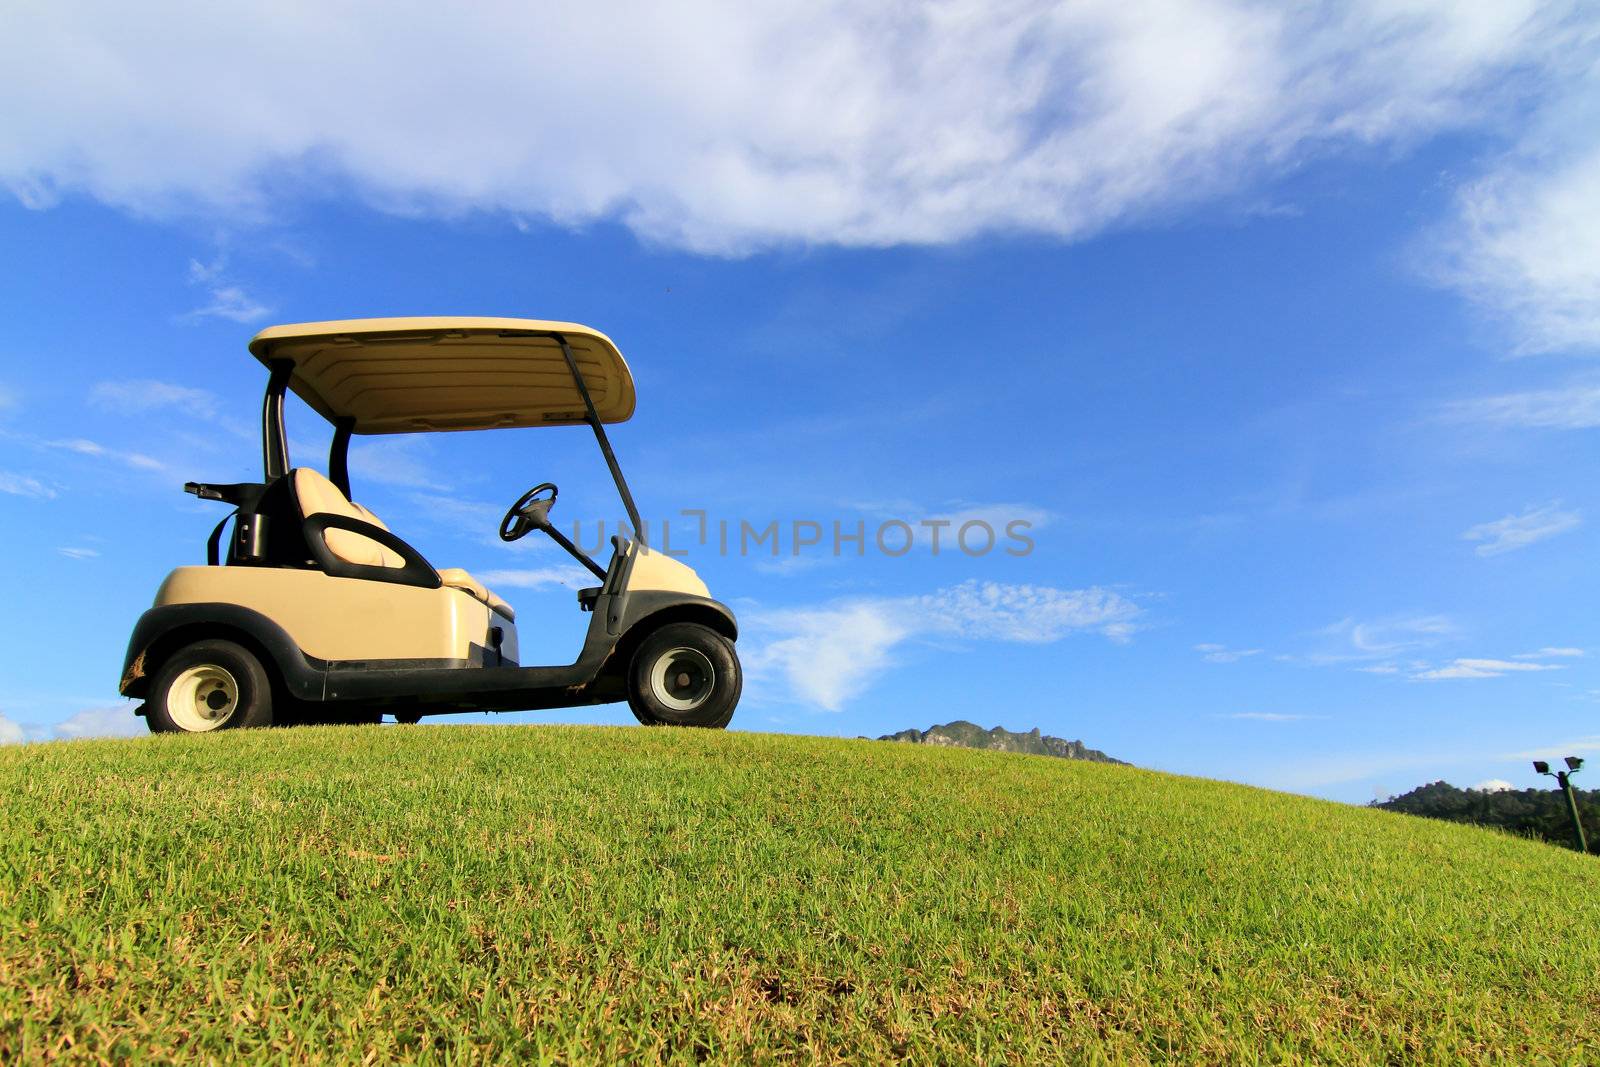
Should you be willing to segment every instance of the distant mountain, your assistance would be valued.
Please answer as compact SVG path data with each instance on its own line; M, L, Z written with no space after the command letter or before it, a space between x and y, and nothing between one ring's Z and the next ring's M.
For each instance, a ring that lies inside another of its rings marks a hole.
M1086 747L1082 742L1044 735L1037 728L1025 733L1012 732L998 726L988 731L971 722L959 720L948 724L934 726L925 731L910 729L879 737L880 741L928 744L1044 755L1062 758L1123 765L1127 764L1100 751Z

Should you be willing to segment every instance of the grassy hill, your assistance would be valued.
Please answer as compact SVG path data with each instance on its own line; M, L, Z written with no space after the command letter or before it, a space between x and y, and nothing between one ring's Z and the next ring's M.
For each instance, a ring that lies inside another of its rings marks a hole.
M922 745L695 731L545 727L348 727L0 748L0 1061L74 1059L604 1061L626 1056L693 1061L1082 1061L1595 1062L1600 1048L1600 862L1564 850L1470 828L1116 766Z

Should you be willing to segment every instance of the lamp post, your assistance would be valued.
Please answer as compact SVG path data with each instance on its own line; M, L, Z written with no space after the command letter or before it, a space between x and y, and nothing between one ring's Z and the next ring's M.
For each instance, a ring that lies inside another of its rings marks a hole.
M1537 773L1556 778L1564 792L1572 821L1579 851L1583 853L1589 852L1573 787L1571 783L1571 775L1577 772L1583 765L1583 758L1568 756L1564 761L1568 769L1564 771L1551 772L1549 765L1546 761L1534 761L1533 766Z

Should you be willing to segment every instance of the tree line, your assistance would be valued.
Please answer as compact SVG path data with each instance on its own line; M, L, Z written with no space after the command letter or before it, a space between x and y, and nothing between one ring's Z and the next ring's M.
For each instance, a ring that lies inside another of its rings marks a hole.
M1461 789L1441 780L1369 805L1384 810L1497 828L1573 849L1577 847L1566 799L1560 789L1532 789L1489 791ZM1579 811L1592 853L1600 847L1600 790L1575 790Z

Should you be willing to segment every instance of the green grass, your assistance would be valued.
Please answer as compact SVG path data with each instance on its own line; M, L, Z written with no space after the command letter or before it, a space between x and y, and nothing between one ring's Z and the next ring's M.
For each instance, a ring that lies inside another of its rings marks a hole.
M1600 862L1565 850L1483 831L1218 783L1054 759L883 743L701 731L543 727L354 727L36 745L0 751L0 1060L365 1060L599 1062L618 1060L1004 1062L1595 1062L1600 1059Z

